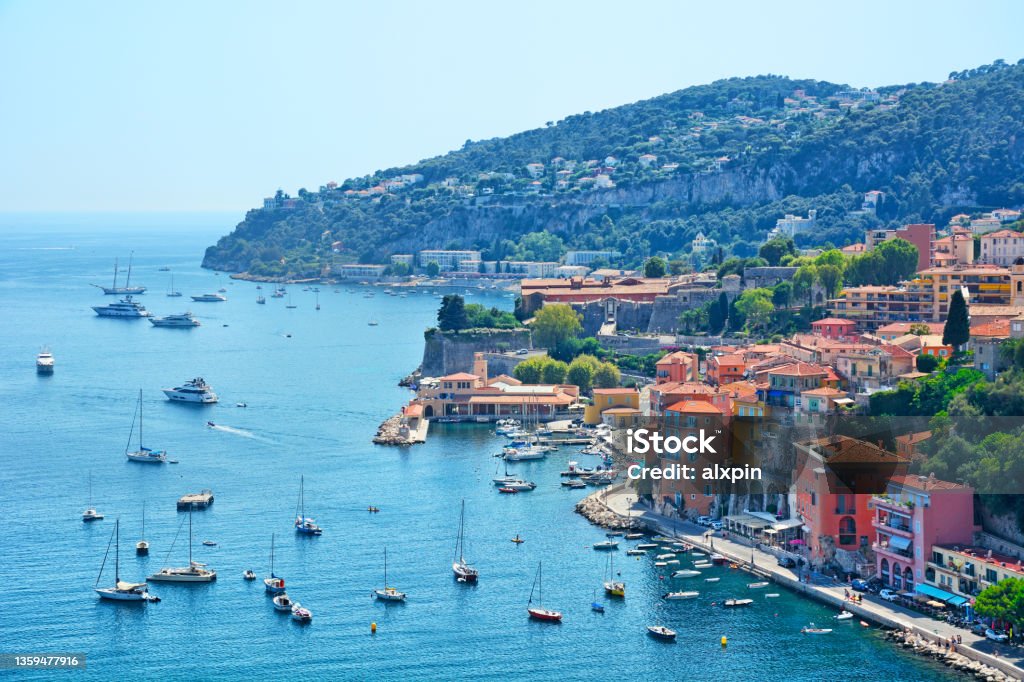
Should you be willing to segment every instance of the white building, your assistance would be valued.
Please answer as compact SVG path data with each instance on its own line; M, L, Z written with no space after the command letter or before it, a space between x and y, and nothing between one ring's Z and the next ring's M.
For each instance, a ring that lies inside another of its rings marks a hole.
M653 154L644 154L638 157L639 164L646 168L651 166L657 162L658 157Z
M419 263L420 267L425 267L431 262L436 262L441 271L455 271L460 269L460 265L463 260L481 260L481 252L468 250L425 250L419 252Z
M541 177L544 173L545 167L543 163L530 163L526 165L526 170L530 177L535 179Z
M594 179L594 187L598 189L607 189L614 188L615 184L609 175L605 174L598 174Z
M769 238L777 236L792 237L798 233L812 231L814 228L816 220L816 209L811 209L808 213L808 217L805 218L794 215L788 214L783 218L777 219L776 225L769 235Z
M564 258L565 265L572 266L589 266L596 261L600 261L611 262L621 257L621 253L617 251L592 251L582 250L580 251L568 251Z
M340 278L347 279L372 280L380 279L383 276L386 266L382 265L364 264L343 264L339 265L334 265L331 270L333 274Z
M691 250L693 254L702 256L710 252L713 252L717 245L716 240L707 237L701 232L698 233L693 240Z

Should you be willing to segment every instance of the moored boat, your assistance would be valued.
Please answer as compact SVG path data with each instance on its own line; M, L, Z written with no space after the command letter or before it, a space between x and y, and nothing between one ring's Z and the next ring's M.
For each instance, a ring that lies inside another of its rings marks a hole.
M294 524L296 532L302 535L317 536L322 535L322 529L318 526L313 518L304 516L304 475L300 479L300 493L297 514Z
M662 598L665 600L683 600L695 598L699 596L699 592L695 591L678 591L666 593Z
M148 581L163 582L190 583L203 583L216 581L216 571L206 568L206 564L194 561L192 557L192 515L190 511L188 519L189 523L189 565L184 567L166 567L149 577Z
M388 585L387 572L387 550L385 546L384 555L384 587L381 589L375 589L374 593L376 600L391 602L405 602L407 597L406 593L398 591L397 589Z
M561 612L549 609L543 607L542 598L542 565L539 561L538 569L530 595L527 611L530 618L537 620L549 622L561 622L563 615ZM537 589L538 599L537 607L533 605L533 596L535 587Z
M202 377L197 377L186 382L181 386L173 388L162 389L163 392L171 401L207 404L217 403L218 399L212 388L205 381Z
M140 388L136 412L133 416L133 420L129 435L129 443L133 434L135 422L135 416L138 416L139 432L139 445L138 450L130 452L126 444L125 455L129 461L136 462L161 464L167 461L167 455L165 451L161 450L153 450L142 445L142 429L143 425L142 416L142 391Z
M723 607L728 608L733 608L747 606L753 604L753 599L728 599L723 602Z
M290 612L295 603L291 599L286 592L281 592L272 598L274 609L281 612Z
M293 620L304 624L311 623L313 617L312 613L309 609L302 606L298 602L291 608L291 616Z
M101 568L94 585L94 589L101 599L115 601L146 602L152 600L147 590L148 586L145 582L141 583L120 582L119 571L119 518L115 523L115 527L112 534L112 539L115 546L115 584L111 587L98 587L109 551L110 545L109 541Z
M459 529L455 551L455 558L452 565L453 574L457 581L467 583L477 583L480 572L466 562L464 556L464 532L465 500L463 500L461 509Z
M698 570L687 569L683 569L672 572L671 578L687 578L700 576L701 572Z
M54 370L54 357L48 348L43 348L36 358L36 365L37 373L43 375L52 374Z
M666 641L675 641L677 634L675 631L663 626L647 626L648 633L654 638Z
M270 558L270 576L264 579L265 591L269 594L280 594L285 592L285 582L283 578L277 576L274 572L274 551L275 537L272 533L272 540Z

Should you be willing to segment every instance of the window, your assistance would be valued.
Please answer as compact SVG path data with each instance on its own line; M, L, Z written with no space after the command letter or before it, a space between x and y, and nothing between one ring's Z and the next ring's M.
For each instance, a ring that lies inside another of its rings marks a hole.
M987 567L986 572L985 580L991 583L995 583L998 582L998 576L997 572L993 569Z
M710 484L705 484L704 489L704 496L708 497L712 496L712 485Z
M931 561L936 564L942 566L944 561L943 553L937 551L933 551Z
M855 519L851 516L844 516L839 523L839 535L838 540L840 545L852 545L856 544L856 524Z

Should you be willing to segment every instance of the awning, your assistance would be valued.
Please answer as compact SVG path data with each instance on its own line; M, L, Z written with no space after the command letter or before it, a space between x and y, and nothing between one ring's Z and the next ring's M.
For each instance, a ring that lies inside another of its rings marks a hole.
M848 398L839 398L832 401L838 405L844 405L855 404L855 400Z
M912 544L910 539L895 535L890 537L888 546L899 551L904 551L910 548L911 544Z
M920 584L915 586L915 592L930 597L943 601L955 606L961 605L967 602L966 598L951 593L926 584Z
M798 519L787 519L775 522L772 526L773 529L777 531L789 530L802 525L802 521Z

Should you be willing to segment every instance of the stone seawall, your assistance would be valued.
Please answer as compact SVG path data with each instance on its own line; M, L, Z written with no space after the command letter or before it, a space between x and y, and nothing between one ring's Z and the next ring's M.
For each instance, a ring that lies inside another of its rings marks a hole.
M528 329L502 330L467 330L457 333L439 331L435 329L426 331L423 358L420 369L420 374L425 377L439 377L454 373L472 371L475 352L489 352L532 347L530 333Z

